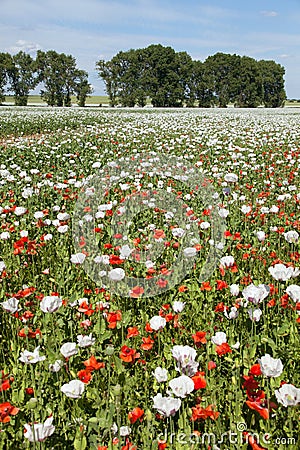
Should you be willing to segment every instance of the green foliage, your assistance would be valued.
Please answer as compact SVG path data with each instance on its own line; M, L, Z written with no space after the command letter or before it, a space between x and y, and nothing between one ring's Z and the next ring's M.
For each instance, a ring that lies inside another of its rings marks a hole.
M76 59L71 55L66 55L63 53L58 54L58 53L52 50L47 52L38 51L36 60L39 74L39 81L43 82L44 88L41 92L41 97L51 106L71 106L71 95L76 94L80 105L84 106L87 95L92 91L87 79L87 73L76 68Z
M0 106L5 99L5 92L4 90L8 80L8 71L10 67L11 69L12 63L12 59L10 54L1 52L0 55Z
M14 92L15 104L17 106L26 106L27 104L29 92L37 86L38 80L35 71L35 62L31 56L22 51L11 57L10 64L8 68L8 77L10 84L10 91Z
M250 57L220 53L208 57L204 62L194 60L185 52L175 52L174 48L158 45L151 45L144 49L130 50L126 52L121 51L109 61L99 60L96 65L99 75L104 81L111 106L119 105L124 106L145 106L147 96L154 107L177 107L186 106L193 107L197 101L199 107L209 107L213 106L226 107L230 102L239 107L256 107L262 104L269 107L282 106L285 96L283 75L284 69L273 61L259 62Z
M286 94L284 88L284 81L283 77L285 73L285 69L280 65L272 61L262 60L258 62L261 72L262 76L263 98L263 102L266 107L271 107L271 108L284 106L283 105L286 98Z

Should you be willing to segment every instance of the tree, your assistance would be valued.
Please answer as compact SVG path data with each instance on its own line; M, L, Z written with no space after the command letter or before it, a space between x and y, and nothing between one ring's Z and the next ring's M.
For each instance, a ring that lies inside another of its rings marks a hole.
M11 63L8 69L8 76L10 84L10 90L14 93L15 105L20 106L26 106L28 101L28 97L30 90L34 89L38 82L36 72L36 68L34 59L28 54L22 51L11 57Z
M193 107L195 102L195 86L193 82L193 77L194 63L190 55L186 52L179 52L175 54L176 65L176 69L178 76L178 85L179 83L178 92L178 100L180 103L182 107L184 102L187 107Z
M262 80L261 73L259 65L255 59L245 56L241 57L237 57L237 63L235 66L235 71L233 72L232 95L232 100L237 107L246 107L253 108L258 106L263 103Z
M88 95L92 94L93 90L91 86L88 82L88 73L82 70L77 70L76 78L75 83L75 92L77 97L78 105L78 106L83 107L85 106L86 98L87 100Z
M205 64L207 68L213 79L214 87L214 93L218 102L218 106L226 108L228 104L232 101L234 97L235 81L233 75L235 71L235 67L238 61L237 55L224 54L219 52L212 56L210 56L205 60Z
M8 72L12 65L12 59L10 54L6 53L0 52L0 106L4 100L5 102L5 88L7 84L8 80Z
M39 81L44 83L44 88L41 92L41 97L51 106L71 106L71 95L75 94L81 96L81 102L91 91L91 86L88 84L86 72L77 70L76 61L72 55L66 55L63 53L58 53L52 50L45 52L39 50L37 53L37 60L36 58L39 76ZM81 90L81 94L77 93ZM84 89L86 93L83 94Z
M165 47L160 44L155 45L153 44L144 49L145 67L145 75L144 77L145 87L147 94L151 99L152 105L155 107L174 107L182 105L184 98L184 91L179 82L178 63L175 51L170 47Z
M125 107L132 107L138 104L143 107L146 103L146 95L143 86L144 82L143 77L143 56L140 50L130 50L126 52L120 52L111 59L111 64L114 68L115 79L117 80L116 85L116 94L121 105Z
M210 107L216 105L220 107L227 107L228 103L233 103L238 107L256 107L263 102L268 106L281 106L285 98L283 74L285 70L273 61L259 62L250 57L220 53L208 57L204 62L194 60L185 52L176 52L170 47L165 47L160 44L153 44L144 49L121 51L110 60L106 62L102 60L96 63L99 75L104 81L111 105L115 106L118 102L123 106L145 105L148 96L154 107L163 107L194 106L197 100L199 107Z
M262 80L263 102L266 107L274 108L283 106L286 99L286 93L284 87L284 77L285 71L284 67L271 60L259 60L258 63L261 73Z
M193 81L195 96L199 107L203 107L207 108L215 105L216 99L214 92L215 86L213 75L209 69L209 64L198 61L193 61L193 73L192 77Z
M103 80L105 84L105 89L110 101L110 106L112 107L116 106L117 102L117 96L118 82L117 69L111 61L106 62L103 60L99 60L96 64L96 69L99 75Z

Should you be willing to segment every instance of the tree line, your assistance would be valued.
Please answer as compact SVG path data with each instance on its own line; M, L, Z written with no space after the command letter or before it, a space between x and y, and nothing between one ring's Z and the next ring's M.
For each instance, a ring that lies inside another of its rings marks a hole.
M284 85L285 68L272 60L256 60L252 57L220 53L208 57L204 62L193 60L187 52L176 52L170 47L165 47L160 44L153 44L146 48L119 52L109 61L100 60L95 64L99 75L104 81L106 90L111 106L119 104L126 107L145 106L148 97L154 107L177 107L188 106L211 107L215 106L224 107L231 103L238 107L256 107L260 105L273 108L283 106L286 95Z
M284 85L285 68L272 60L256 60L250 57L233 54L217 53L203 61L193 60L187 52L177 52L172 48L157 44L153 44L145 48L118 52L110 61L99 60L96 64L98 75L104 82L111 106L120 105L126 107L145 106L149 98L154 107L197 107L225 107L230 103L238 107L256 107L260 105L273 108L283 106L286 96ZM73 56L51 50L46 52L39 50L35 59L30 55L22 51L14 55L0 52L0 105L5 99L5 91L13 93L16 105L27 105L29 93L42 82L41 97L49 106L71 106L71 96L75 94L79 106L84 106L87 98L93 91L88 79L88 73L77 68L76 60Z
M35 89L40 82L43 87L40 93L42 99L50 106L71 106L71 95L76 95L79 106L84 106L87 96L92 93L92 88L88 81L88 73L83 70L78 69L76 65L76 60L72 55L68 55L51 50L46 52L38 50L35 60L31 55L21 51L13 56L8 53L0 53L0 105L5 99L5 91L13 93L16 106L26 106L28 102L28 97L31 90Z

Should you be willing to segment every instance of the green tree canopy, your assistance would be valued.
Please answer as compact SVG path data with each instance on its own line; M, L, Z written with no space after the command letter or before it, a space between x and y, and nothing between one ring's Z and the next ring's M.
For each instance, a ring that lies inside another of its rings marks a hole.
M226 107L230 102L239 107L256 107L261 104L268 106L281 106L286 96L284 88L284 69L273 61L258 61L247 56L232 55L219 52L207 58L204 62L194 60L185 52L176 52L170 47L165 47L160 44L152 44L146 48L119 52L109 61L100 60L95 64L99 75L104 81L111 105L114 106L119 103L123 106L145 105L146 97L150 98L152 105L156 107L192 106L209 107L213 106Z
M66 55L63 53L58 53L52 50L45 52L38 50L36 60L39 76L39 81L44 84L44 88L41 92L41 97L51 106L71 106L71 95L76 94L82 106L84 105L86 97L91 91L91 87L87 80L87 73L77 69L75 58L71 55Z
M11 62L8 69L8 76L10 84L10 91L14 92L15 104L18 106L26 106L28 101L28 97L30 90L34 89L38 83L38 78L36 72L36 65L34 59L28 54L22 51L11 57Z
M286 95L284 87L284 77L285 71L284 67L277 63L271 60L260 60L258 63L260 70L262 79L263 101L264 105L271 108L283 106Z
M12 66L12 58L10 54L6 53L0 52L0 105L5 99L5 88L7 84L8 80L8 71L11 70Z

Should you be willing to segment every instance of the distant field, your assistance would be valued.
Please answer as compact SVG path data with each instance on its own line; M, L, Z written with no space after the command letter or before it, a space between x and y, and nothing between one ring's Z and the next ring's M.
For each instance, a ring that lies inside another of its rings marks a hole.
M87 98L86 104L91 104L95 105L104 104L108 104L109 102L108 96L92 96ZM42 104L40 105L47 104L41 99L40 95L30 95L29 98L28 103L29 105L34 104ZM5 103L13 103L14 101L13 96L6 96ZM72 102L72 104L77 104L77 100L75 96L71 96Z
M87 98L86 103L88 105L93 105L97 106L102 105L107 105L109 104L109 100L108 96L91 96ZM28 105L46 105L46 103L41 99L40 95L29 95ZM298 100L287 100L285 103L285 107L300 107L300 99ZM14 100L13 96L6 96L5 104L6 103L7 104L14 103ZM72 104L75 105L77 104L77 100L75 96L71 97L72 101Z

